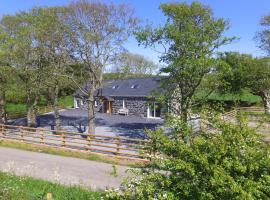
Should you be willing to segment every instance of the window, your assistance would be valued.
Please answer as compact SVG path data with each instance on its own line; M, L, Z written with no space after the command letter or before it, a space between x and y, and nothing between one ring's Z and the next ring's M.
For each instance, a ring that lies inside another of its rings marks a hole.
M77 109L78 108L82 107L81 106L81 102L78 98L76 101L77 106L76 104Z
M153 102L152 104L151 102L148 106L147 111L147 117L150 118L160 118L161 116L161 105L159 103Z
M111 88L114 89L116 89L120 86L116 85L115 85Z
M95 99L94 104L94 106L97 107L98 105L97 101Z
M132 85L131 84L131 89L134 89L138 88L138 85L136 84Z

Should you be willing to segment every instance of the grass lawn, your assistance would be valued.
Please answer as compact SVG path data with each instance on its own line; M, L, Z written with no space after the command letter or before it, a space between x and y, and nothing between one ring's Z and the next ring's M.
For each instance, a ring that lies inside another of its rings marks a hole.
M6 111L9 117L10 116L11 118L15 118L24 117L26 114L26 105L22 103L7 103L6 106ZM59 98L59 107L72 108L73 106L73 96L64 96ZM44 100L42 100L39 105L39 108L44 108L46 105Z
M72 108L74 104L74 100L73 96L63 96L65 97L60 97L59 100L59 106L62 107L68 108Z
M78 187L70 187L64 186L46 181L31 178L27 177L20 177L0 172L0 199L7 200L38 200L47 199L48 193L51 193L53 200L98 200L103 196L103 192L99 191L94 191L88 190Z
M261 102L261 98L258 96L256 96L247 91L244 91L240 94L229 94L231 93L225 94L221 94L214 92L206 98L208 99L206 100L213 101L228 102L232 102L238 100L242 103L245 104L249 105L256 104L260 104ZM196 94L196 99L200 100L201 99L205 97L206 93L207 92L201 91Z

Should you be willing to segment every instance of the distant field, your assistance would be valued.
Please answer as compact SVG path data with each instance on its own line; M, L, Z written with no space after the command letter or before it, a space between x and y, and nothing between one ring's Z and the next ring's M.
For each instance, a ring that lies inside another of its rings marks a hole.
M102 192L96 192L89 190L84 189L77 187L68 187L46 181L25 177L21 177L15 176L0 172L0 199L7 200L27 200L46 199L48 193L52 193L52 199L55 200L97 200L102 198Z
M260 104L261 102L261 98L258 96L256 96L247 91L243 91L243 93L241 94L223 94L215 93L215 92L208 96L207 99L209 101L216 101L229 102L240 101L240 102L248 105L255 104ZM204 92L199 92L197 95L196 99L200 100L201 99L207 94Z

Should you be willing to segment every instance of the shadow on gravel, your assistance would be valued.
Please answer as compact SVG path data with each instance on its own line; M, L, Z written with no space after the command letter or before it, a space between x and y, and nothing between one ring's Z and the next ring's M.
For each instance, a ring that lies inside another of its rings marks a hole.
M163 125L163 120L158 120L150 119L134 116L124 116L116 115L101 113L96 113L96 127L109 127L111 132L115 133L115 135L123 136L133 138L147 138L145 133L145 129L149 129L153 130L157 127ZM62 126L73 127L73 131L77 131L78 132L83 133L87 131L87 124L88 119L86 110L74 109L69 109L60 112L60 117ZM38 127L49 127L54 131L55 123L54 117L51 113L49 114L45 114L37 117L37 123ZM8 122L12 125L27 126L27 122L25 118L18 119Z

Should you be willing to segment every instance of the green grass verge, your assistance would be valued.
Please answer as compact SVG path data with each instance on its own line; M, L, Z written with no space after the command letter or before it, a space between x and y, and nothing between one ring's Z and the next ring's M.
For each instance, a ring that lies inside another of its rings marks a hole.
M126 159L122 159L115 157L91 153L79 151L74 151L66 149L49 147L50 146L44 146L31 144L21 143L23 142L10 141L6 141L2 140L1 142L0 140L0 146L18 149L35 152L44 153L61 156L78 158L83 159L107 163L115 165L123 165L127 166L136 167L142 166L145 162L133 160Z
M21 103L16 103L18 104L12 103L7 103L6 106L6 112L9 113L15 113L13 112L20 113L25 113L26 111L26 105Z
M28 177L20 177L0 172L0 199L7 200L38 200L47 199L48 193L51 193L53 200L98 200L103 196L103 192L99 191L94 191L88 190L78 187L69 187L41 180Z
M6 111L9 117L14 118L18 118L27 116L26 115L26 105L22 103L7 103L6 106ZM59 106L61 107L68 108L72 108L73 106L73 96L64 96L59 98ZM45 100L42 100L38 106L42 109L42 108L46 107Z
M63 96L65 97L60 97L59 100L59 106L61 107L72 108L74 104L74 100L73 96Z

